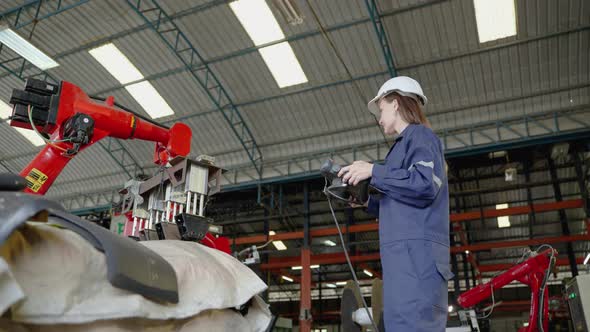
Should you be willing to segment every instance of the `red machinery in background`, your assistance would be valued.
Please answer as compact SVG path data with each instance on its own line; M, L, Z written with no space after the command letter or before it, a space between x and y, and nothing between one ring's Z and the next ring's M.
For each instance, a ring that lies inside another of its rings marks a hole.
M459 296L458 302L462 307L467 308L471 307L479 303L493 295L493 290L501 288L515 280L527 285L531 288L531 308L529 314L529 322L528 326L522 327L518 332L525 332L548 331L549 305L548 301L549 297L546 287L548 277L557 257L557 250L551 248L538 253L533 251L533 256L518 264L506 271L492 278L489 282L480 285L465 292Z
M176 123L168 128L129 110L115 103L114 97L110 96L103 100L89 96L79 87L69 82L63 81L56 85L33 79L27 79L24 90L14 89L9 103L14 104L10 125L36 131L48 143L27 166L19 173L26 181L25 192L41 195L45 194L67 164L77 153L106 137L125 139L139 139L155 142L154 163L164 166L175 157L186 157L190 152L191 130L186 124ZM230 253L227 239L222 237L217 238L207 232L202 238L202 244ZM130 220L135 230L136 222Z

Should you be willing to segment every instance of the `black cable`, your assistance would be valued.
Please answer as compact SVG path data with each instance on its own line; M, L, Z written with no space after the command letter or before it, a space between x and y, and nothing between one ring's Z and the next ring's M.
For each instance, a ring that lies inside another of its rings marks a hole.
M125 111L130 113L143 120L157 126L161 127L165 129L170 129L170 127L164 125L157 122L152 119L146 117L116 102L115 101L114 105ZM92 99L101 101L105 101L107 99L106 98L95 96L88 96Z
M350 270L355 284L360 296L365 310L376 332L379 330L375 322L374 322L372 313L371 313L362 293L357 277L349 257L347 248L346 248L341 230L331 202L331 198L330 195L332 195L327 186L327 179L325 179L326 183L324 189L324 193L326 194L330 209L338 232L343 250Z

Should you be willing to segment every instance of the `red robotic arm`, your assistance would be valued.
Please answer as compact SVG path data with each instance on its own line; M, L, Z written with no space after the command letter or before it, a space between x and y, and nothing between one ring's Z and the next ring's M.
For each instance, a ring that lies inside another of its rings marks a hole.
M528 332L539 331L538 324L540 300L540 294L547 271L553 263L552 261L557 257L557 251L554 249L547 249L502 273L492 278L489 282L480 285L465 292L459 296L458 303L465 308L471 307L490 297L494 289L499 289L516 280L528 285L531 289L531 309L529 315L529 325L520 329L519 332ZM548 332L548 292L544 291L542 300L543 302L543 330Z
M74 155L107 136L122 139L140 139L156 142L154 162L158 164L166 164L168 160L176 156L187 156L190 152L191 131L189 127L181 123L176 123L169 129L115 106L114 98L110 96L104 101L92 99L77 86L63 80L58 86L31 79L26 82L24 90L14 90L10 101L14 106L10 125L28 129L35 129L46 136L48 144L39 153L19 174L27 180L26 192L43 195Z
M163 165L176 156L186 156L190 153L191 129L182 123L175 123L171 128L167 128L115 105L114 97L110 96L103 101L90 97L74 84L64 81L57 85L49 84L40 80L28 79L23 90L14 90L10 102L14 105L10 125L36 131L46 137L47 144L27 166L19 173L27 182L26 192L41 195L45 194L60 173L71 159L79 152L106 137L125 139L141 139L155 142L154 163ZM231 254L229 240L224 237L215 237L207 232L205 239L200 243Z

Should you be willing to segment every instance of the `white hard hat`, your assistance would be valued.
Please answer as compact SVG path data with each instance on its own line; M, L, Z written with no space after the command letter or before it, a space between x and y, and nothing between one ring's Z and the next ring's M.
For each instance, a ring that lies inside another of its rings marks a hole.
M378 103L381 98L393 92L395 92L403 96L410 97L414 99L423 105L426 105L427 99L419 83L415 80L406 76L398 76L388 80L382 85L377 94L368 104L368 108L370 112L379 117L379 110Z

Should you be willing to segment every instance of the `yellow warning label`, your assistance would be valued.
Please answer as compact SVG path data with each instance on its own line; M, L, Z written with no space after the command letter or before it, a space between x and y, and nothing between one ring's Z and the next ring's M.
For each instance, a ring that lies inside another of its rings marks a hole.
M27 186L30 190L37 193L42 186L48 179L47 175L35 168L33 168L25 178L26 182L27 182Z

